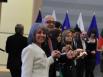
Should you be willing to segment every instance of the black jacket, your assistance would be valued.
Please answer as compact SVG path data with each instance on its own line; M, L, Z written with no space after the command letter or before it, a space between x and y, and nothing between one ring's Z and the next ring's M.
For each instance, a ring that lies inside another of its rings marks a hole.
M22 62L21 61L21 57L22 49L27 46L27 38L21 35L17 34L10 36L7 38L6 45L6 51L8 54L7 68L10 69L21 69Z

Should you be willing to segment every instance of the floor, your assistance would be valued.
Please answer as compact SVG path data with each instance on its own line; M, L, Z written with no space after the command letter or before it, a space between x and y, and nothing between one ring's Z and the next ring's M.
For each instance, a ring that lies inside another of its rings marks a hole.
M0 69L0 77L11 77L11 76L8 70L3 68L0 68L1 69L5 69L1 71ZM97 65L94 72L95 76L96 77L102 77L100 72L99 65Z

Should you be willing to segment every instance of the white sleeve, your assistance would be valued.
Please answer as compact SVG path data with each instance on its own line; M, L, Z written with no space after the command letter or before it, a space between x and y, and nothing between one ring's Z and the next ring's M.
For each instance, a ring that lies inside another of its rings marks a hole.
M50 66L53 62L54 64L54 60L52 56L51 56L47 58L48 62L48 66Z
M33 65L34 55L33 51L29 48L28 47L26 48L22 51L22 72L21 77L32 77L32 73Z

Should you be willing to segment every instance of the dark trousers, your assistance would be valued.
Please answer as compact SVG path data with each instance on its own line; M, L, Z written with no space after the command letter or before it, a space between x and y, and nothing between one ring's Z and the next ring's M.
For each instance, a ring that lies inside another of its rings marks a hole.
M54 63L50 65L49 72L49 77L56 77L56 70L55 63Z
M76 77L76 75L75 66L72 66L65 65L61 66L61 72L63 77Z
M99 58L101 58L100 65L100 70L103 74L103 53L101 53L101 57Z
M10 69L11 76L14 77L21 77L21 69Z
M85 77L94 77L94 74L93 74L96 64L96 59L89 59L86 61L85 70Z
M75 77L83 77L84 76L85 64L83 63L85 63L84 59L79 59L77 60L76 69L76 74L77 76Z

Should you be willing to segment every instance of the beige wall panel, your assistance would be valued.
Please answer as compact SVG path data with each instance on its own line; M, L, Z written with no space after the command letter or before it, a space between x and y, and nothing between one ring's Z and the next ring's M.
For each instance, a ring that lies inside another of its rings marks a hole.
M42 0L10 0L6 3L2 3L1 13L1 17L0 32L0 48L1 48L5 49L5 45L7 37L13 34L6 34L9 33L14 33L14 29L16 24L20 23L24 25L24 30L25 28L24 33L27 34L28 34L30 27L32 23L33 22L34 22L36 17L38 13L38 11L42 4ZM0 65L5 65L7 61L7 54L5 52L1 52L0 50L0 59L1 59L0 61Z
M5 49L5 45L7 37L11 35L12 34L6 34L9 33L14 33L14 29L16 24L20 23L24 25L25 33L26 35L29 31L29 29L31 25L32 21L32 14L33 4L33 0L10 0L6 3L2 3L1 14L1 18L0 33L0 48L1 48ZM1 61L0 59L0 64L6 64L7 58L7 54L5 52L1 52L0 50L0 57Z
M14 28L16 24L20 23L24 25L25 27L25 33L28 33L28 27L30 27L32 21L31 17L32 19L32 11L33 1L31 0L10 0L6 3L2 3L2 7L1 18L1 24L0 28L1 26L0 31L7 32L14 32Z
M32 19L32 23L36 21L35 20L38 14L39 8L43 7L42 6L43 0L34 0L33 3L33 9L32 16L33 14Z
M1 7L2 3L0 3L0 24L1 22Z

